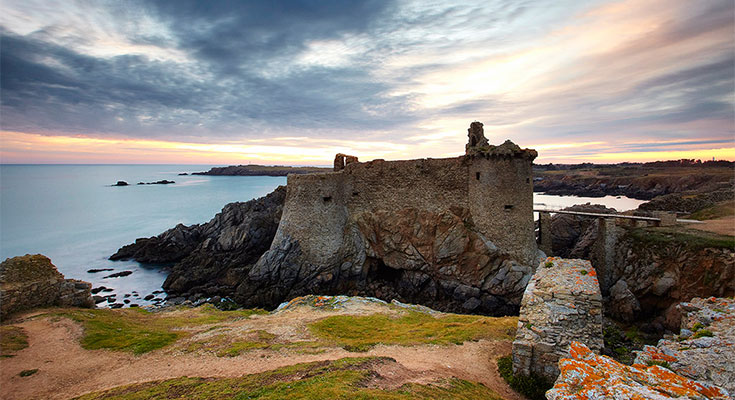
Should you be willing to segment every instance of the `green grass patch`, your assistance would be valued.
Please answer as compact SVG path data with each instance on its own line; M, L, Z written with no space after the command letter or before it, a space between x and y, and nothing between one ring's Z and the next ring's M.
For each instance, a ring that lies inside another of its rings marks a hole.
M699 322L698 322L693 325L692 330L695 332L701 329L706 328L704 327L706 326Z
M189 334L181 328L193 327L245 318L255 314L266 313L260 310L221 311L210 305L205 305L197 308L180 308L172 311L152 312L140 308L120 309L115 310L105 309L71 309L52 314L57 316L66 317L81 323L84 328L84 335L81 341L82 347L86 349L108 349L118 351L127 351L136 354L141 354L164 347Z
M542 377L535 374L530 376L514 375L512 369L512 360L511 356L502 357L497 360L498 369L500 374L513 389L532 400L546 400L545 393L553 387L553 383Z
M688 218L699 220L701 221L715 219L735 215L735 201L725 201L692 213Z
M646 362L648 366L651 366L656 365L664 368L671 369L670 366L669 362L668 362L664 360L650 360Z
M549 261L548 261L544 264L546 268L550 268L554 266L553 262Z
M77 399L84 400L118 399L123 400L162 398L211 399L344 399L348 400L363 399L391 400L426 399L483 399L498 400L502 398L493 391L481 384L455 379L449 379L434 385L407 384L395 390L384 390L367 383L378 378L375 368L386 363L394 363L394 360L386 358L346 358L340 360L298 364L263 373L248 375L238 378L193 378L183 377L174 379L136 384L114 388L106 391L88 394Z
M28 347L27 335L21 327L10 325L0 326L0 357L5 358L13 357L17 352L27 347Z
M713 334L710 330L706 329L700 329L702 330L698 330L693 336L696 340L696 338L707 337L711 337L714 335Z
M681 227L650 227L648 228L638 228L630 230L629 234L636 245L649 246L655 246L680 245L691 249L716 248L735 248L735 237Z
M333 342L349 351L366 351L377 344L394 345L438 344L460 344L466 341L485 339L511 340L515 333L517 317L506 317L498 318L469 315L448 315L435 317L428 314L408 310L404 315L392 316L384 314L376 314L365 316L350 316L346 315L332 316L310 324L309 328L315 336L328 342Z

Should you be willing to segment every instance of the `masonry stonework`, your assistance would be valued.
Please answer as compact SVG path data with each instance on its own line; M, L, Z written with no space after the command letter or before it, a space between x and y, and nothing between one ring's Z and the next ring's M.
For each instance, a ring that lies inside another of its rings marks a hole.
M597 353L603 348L602 317L602 298L595 270L589 261L576 259L565 259L550 257L540 264L525 290L521 305L516 337L513 343L513 374L529 375L534 374L542 376L553 382L559 374L558 359L568 357L569 345L575 340L584 344Z

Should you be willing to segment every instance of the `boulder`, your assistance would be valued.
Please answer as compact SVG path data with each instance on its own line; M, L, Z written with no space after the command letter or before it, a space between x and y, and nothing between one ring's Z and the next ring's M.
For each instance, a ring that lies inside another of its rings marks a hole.
M83 307L92 308L96 304L91 294L91 284L86 282L72 279L65 279L47 257L39 254L9 258L0 264L0 318L6 318L13 313L38 307L57 306Z
M641 310L640 305L634 294L630 291L626 282L624 279L620 279L611 287L609 299L608 298L609 305L608 309L612 317L624 321L633 321L636 317L637 313Z

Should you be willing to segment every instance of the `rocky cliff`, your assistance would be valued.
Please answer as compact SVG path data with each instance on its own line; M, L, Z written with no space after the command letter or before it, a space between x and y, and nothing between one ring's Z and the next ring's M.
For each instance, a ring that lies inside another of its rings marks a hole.
M647 320L651 322L643 327L661 331L665 328L675 331L679 324L679 315L676 310L676 304L695 297L718 296L732 296L735 292L735 241L730 237L679 227L631 227L620 221L607 229L612 237L600 238L600 220L569 215L557 214L552 217L551 229L554 254L590 259L600 275L600 283L605 302L606 315L624 321ZM601 206L582 205L568 208L570 210L608 212L615 211ZM604 240L612 241L612 254L606 254Z
M49 258L39 254L9 258L0 264L0 319L4 318L13 313L37 307L58 306L95 307L91 295L91 284L86 282L72 279L66 279L51 262Z
M244 278L249 269L270 246L280 221L286 191L286 187L282 186L266 196L246 202L237 202L228 204L208 223L189 226L179 225L155 237L137 239L135 243L123 247L109 258L113 260L132 259L140 262L157 264L172 263L171 271L163 286L169 293L179 295L230 295Z

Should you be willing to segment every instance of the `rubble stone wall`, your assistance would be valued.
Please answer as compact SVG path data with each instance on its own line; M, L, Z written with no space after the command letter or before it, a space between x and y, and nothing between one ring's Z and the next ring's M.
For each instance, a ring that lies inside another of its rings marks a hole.
M599 352L603 346L602 319L602 298L595 270L589 261L576 259L565 259L549 257L538 266L525 291L522 299L516 337L512 347L514 374L530 375L534 374L542 376L552 381L559 375L558 360L568 356L569 347L573 340L586 345L595 352Z
M72 279L65 279L48 258L42 255L27 255L19 257L9 258L0 264L0 319L17 312L37 307L58 306L94 307L94 302L91 296L91 284L86 282Z

